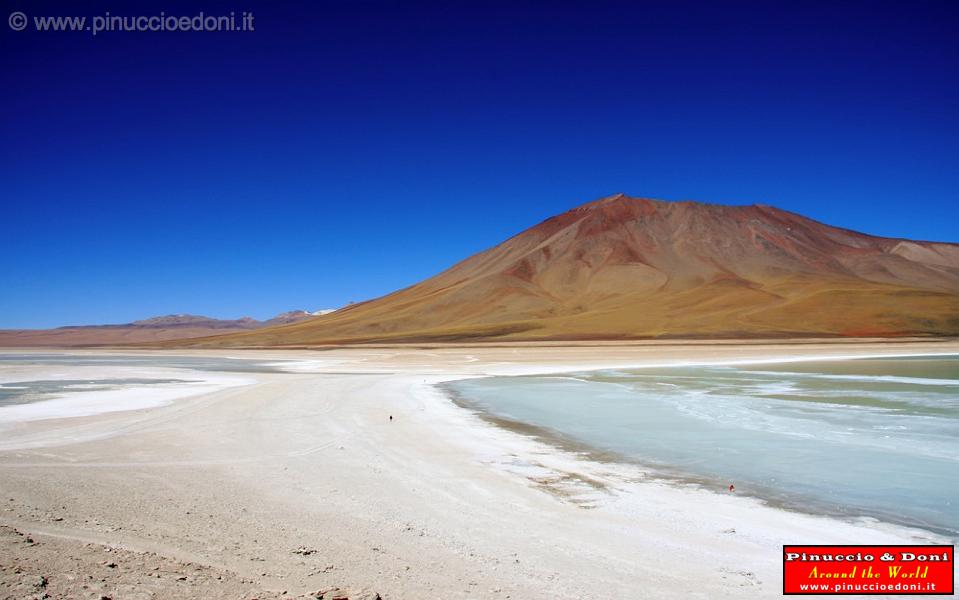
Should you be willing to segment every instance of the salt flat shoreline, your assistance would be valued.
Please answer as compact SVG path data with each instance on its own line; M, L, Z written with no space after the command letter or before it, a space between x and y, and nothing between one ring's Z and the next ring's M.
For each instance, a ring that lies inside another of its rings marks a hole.
M72 563L39 558L28 566L55 586L79 583L83 564L102 557L107 546L127 557L97 580L65 597L149 589L158 597L260 597L305 595L335 587L351 590L351 597L416 598L476 598L777 597L781 595L781 543L899 543L942 541L934 534L868 521L853 523L775 509L752 499L699 488L664 484L631 467L592 461L493 426L447 399L434 384L467 377L552 373L590 369L899 355L959 353L959 341L761 344L631 344L546 346L342 348L321 351L192 351L68 350L72 354L149 354L261 358L297 361L296 372L242 374L257 382L181 399L149 409L21 423L4 434L0 463L0 524L58 548L57 557L71 557ZM180 565L199 565L220 577L152 577L145 555ZM35 551L0 541L0 565L8 567ZM0 571L0 592L30 583L9 568Z

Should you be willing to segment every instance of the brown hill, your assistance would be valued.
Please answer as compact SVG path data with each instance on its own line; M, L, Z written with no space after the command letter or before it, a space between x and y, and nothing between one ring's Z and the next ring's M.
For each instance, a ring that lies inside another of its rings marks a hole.
M259 321L249 317L233 320L224 320L195 315L183 314L160 316L124 324L67 326L44 330L0 330L0 347L66 347L134 344L202 337L227 333L247 331L276 325L294 323L311 317L315 314L300 310L283 313L267 321Z
M618 339L664 337L767 337L794 336L959 335L959 245L877 237L829 226L767 205L730 206L633 198L620 194L580 206L545 221L412 287L311 320L282 327L189 342L196 346L275 346L331 343L524 339Z

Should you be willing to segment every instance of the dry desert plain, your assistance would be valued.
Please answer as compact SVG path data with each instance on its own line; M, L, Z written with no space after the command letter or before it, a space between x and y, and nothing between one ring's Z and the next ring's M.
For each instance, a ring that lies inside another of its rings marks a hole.
M7 598L474 598L478 599L635 598L754 598L780 596L782 543L889 543L942 541L934 534L868 521L849 522L782 510L718 485L679 485L658 479L638 466L604 462L555 448L516 432L498 428L446 398L432 384L457 378L611 367L837 356L959 353L957 340L915 341L694 342L364 347L293 351L179 350L162 354L255 357L298 361L295 372L243 374L248 383L176 399L162 406L79 417L0 423L0 597Z

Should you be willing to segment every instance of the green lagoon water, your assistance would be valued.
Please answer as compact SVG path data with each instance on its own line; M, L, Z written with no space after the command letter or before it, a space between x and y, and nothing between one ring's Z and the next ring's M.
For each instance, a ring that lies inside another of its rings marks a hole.
M657 468L662 474L697 480L721 489L734 482L738 492L755 495L791 508L848 517L869 516L896 523L920 527L954 536L959 534L959 356L818 361L728 366L700 366L584 372L555 376L501 377L460 381L447 385L462 403L496 418L529 425L558 438Z

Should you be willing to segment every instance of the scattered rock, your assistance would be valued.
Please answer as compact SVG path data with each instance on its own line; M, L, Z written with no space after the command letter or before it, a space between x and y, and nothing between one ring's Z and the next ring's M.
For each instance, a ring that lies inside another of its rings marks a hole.
M349 596L349 592L338 587L336 587L314 592L313 595L316 600L350 600Z

